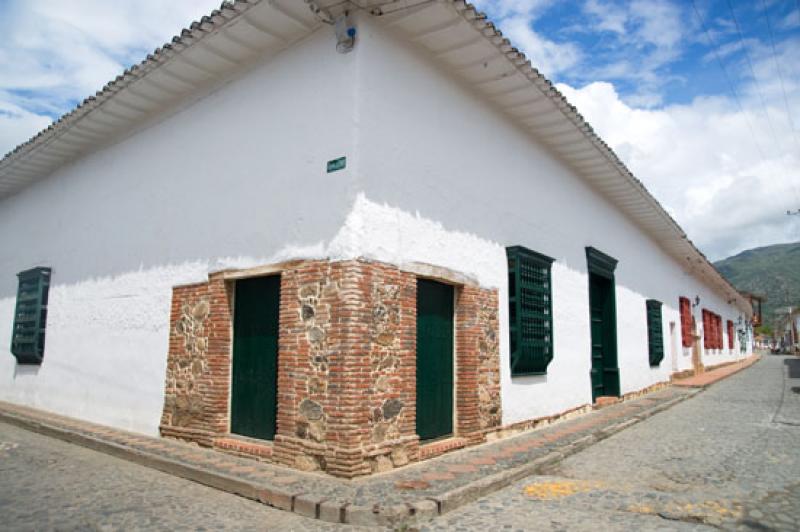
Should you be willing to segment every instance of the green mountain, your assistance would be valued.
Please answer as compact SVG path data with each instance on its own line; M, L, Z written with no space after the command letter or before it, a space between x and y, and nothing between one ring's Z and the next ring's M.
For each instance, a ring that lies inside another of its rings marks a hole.
M775 323L774 309L791 305L800 306L800 242L788 244L781 244L751 249L714 263L715 268L739 290L766 295L767 299L762 310L765 324L771 325Z

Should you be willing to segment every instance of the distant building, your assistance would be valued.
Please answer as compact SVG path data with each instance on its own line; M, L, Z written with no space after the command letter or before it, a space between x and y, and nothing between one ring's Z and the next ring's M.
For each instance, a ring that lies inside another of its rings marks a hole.
M781 308L775 311L777 325L774 333L778 341L778 345L785 350L791 351L796 348L800 348L800 336L798 332L800 331L800 305Z
M741 294L748 299L753 310L752 323L753 327L758 327L763 325L763 319L762 306L764 301L768 301L766 295L749 292L745 291L741 291Z
M487 20L464 1L404 2L367 1L345 19L339 0L318 1L319 13L297 0L237 1L214 12L0 161L0 339L12 348L0 361L0 399L153 435L160 434L346 477L366 474L502 435L499 430L531 427L536 420L586 407L602 396L624 397L666 384L671 376L737 360L752 352L751 303L724 280L675 222L557 90Z

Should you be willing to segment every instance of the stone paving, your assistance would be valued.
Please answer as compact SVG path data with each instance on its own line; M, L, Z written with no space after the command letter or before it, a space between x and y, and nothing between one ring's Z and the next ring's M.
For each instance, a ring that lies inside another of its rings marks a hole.
M541 530L800 530L800 358L768 356L753 367L711 387L698 396L615 435L559 463L544 476L531 476L422 526L422 530L534 529Z
M666 388L643 397L609 406L597 411L499 441L458 451L389 472L353 481L346 481L316 473L307 473L224 454L175 441L147 437L14 406L6 403L0 404L0 418L108 452L153 467L257 500L278 508L327 521L360 524L388 524L429 519L497 489L583 448L695 394L697 390Z
M269 507L262 504L149 468L0 422L0 530L18 531L73 530L264 530L329 531L360 530L356 527L326 523Z
M0 403L0 419L87 445L295 512L286 512L0 423L0 514L11 529L125 529L129 528L194 529L203 528L315 530L339 530L341 525L322 522L394 523L407 530L543 529L548 530L674 530L714 528L752 530L800 530L800 452L800 358L773 356L686 401L700 390L673 387L497 442L453 452L434 459L357 481L346 481L312 473L304 473L175 442L136 435ZM420 520L390 512L398 506L405 512L416 507Z

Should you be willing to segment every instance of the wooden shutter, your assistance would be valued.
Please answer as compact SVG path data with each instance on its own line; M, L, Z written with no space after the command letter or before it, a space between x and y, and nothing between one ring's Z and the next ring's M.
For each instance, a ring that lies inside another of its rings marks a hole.
M509 287L510 364L512 376L545 374L547 368L553 357L553 331L552 308L551 271L553 259L520 246L507 247Z
M707 349L723 349L722 324L722 320L720 315L704 309L703 311L704 329L704 347Z
M681 322L682 342L683 347L690 347L693 345L692 324L691 307L691 303L689 299L685 297L680 297L679 300L680 318Z
M728 319L727 324L728 344L728 348L731 350L735 349L734 348L734 325L732 321Z
M716 314L712 312L710 315L710 319L712 326L712 341L711 345L712 349L719 349L718 334L719 335L717 318Z
M40 364L43 360L48 299L51 269L42 267L38 267L18 273L19 282L12 334L11 352L20 364Z
M655 300L646 300L647 316L648 344L649 358L650 366L658 366L663 359L664 354L663 343L662 310L662 303Z

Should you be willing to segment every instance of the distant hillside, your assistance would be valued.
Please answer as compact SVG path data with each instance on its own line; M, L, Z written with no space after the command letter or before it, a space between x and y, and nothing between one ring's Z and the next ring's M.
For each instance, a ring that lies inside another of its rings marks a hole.
M782 307L800 304L800 243L780 244L747 250L713 264L738 290L767 295L763 311L765 324L774 324L774 309Z

